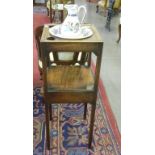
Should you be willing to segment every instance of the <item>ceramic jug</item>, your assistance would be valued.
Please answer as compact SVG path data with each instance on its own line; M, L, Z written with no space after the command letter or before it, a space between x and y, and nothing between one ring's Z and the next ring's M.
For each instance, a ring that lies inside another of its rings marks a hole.
M86 15L87 9L86 11L86 7L82 5L78 7L76 4L67 4L69 5L65 5L64 8L66 8L68 13L67 16L62 24L62 33L68 33L72 34L72 33L74 34L79 32L81 24L82 24ZM78 15L79 15L79 11L80 13L82 8L83 10L83 15L81 20L80 22Z

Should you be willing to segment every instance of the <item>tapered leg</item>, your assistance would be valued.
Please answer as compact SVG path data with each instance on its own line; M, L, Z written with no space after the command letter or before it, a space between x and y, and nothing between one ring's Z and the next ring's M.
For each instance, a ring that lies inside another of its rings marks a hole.
M87 109L87 103L85 103L84 108L84 119L86 119Z
M96 12L97 14L99 10L99 6L97 4L96 8Z
M61 11L61 24L63 21L63 11Z
M38 66L40 74L40 80L42 80L43 72L42 68L39 66Z
M53 21L52 16L53 14L51 8L49 14L50 20L51 24Z
M52 23L53 22L52 15L53 17L52 11L52 7L51 0L50 1L50 7L49 12L50 16L49 14L50 18L50 22Z
M48 151L50 148L50 134L49 121L49 107L48 103L45 103L45 108L46 122L46 133L47 147Z
M50 120L52 120L52 104L49 104L49 110L50 116Z
M89 137L88 146L90 150L91 148L91 147L93 135L94 122L95 112L96 106L96 102L92 104L91 112L91 116L90 125Z
M49 17L50 13L50 12L48 8L47 9L47 14Z
M119 34L118 38L117 43L119 43L121 36L121 24L119 24L118 29L118 36Z
M42 72L40 72L40 80L44 80L42 78Z

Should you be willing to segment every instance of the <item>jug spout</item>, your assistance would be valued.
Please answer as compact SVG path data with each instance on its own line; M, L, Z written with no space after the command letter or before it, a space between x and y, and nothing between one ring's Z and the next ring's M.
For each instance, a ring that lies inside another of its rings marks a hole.
M66 8L69 16L76 15L77 15L78 11L78 6L75 4L67 4L63 7Z

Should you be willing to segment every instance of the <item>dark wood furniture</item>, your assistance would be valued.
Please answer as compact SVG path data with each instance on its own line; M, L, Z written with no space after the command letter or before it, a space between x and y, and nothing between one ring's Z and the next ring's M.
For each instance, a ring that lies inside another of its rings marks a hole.
M52 1L54 0L49 0L47 6L49 10L49 14L51 23L53 22L54 23L62 23L64 19L65 15L64 10L64 5L67 4L74 4L74 0L58 0ZM60 18L57 22L56 19L58 18Z
M106 13L107 1L108 0L99 0L96 6L96 13L100 12L99 11L100 6L102 8L104 12L104 17Z
M118 38L117 42L118 44L121 38L121 24L119 24L118 29Z
M80 52L76 52L72 53L70 51L70 55L67 56L67 58L65 58L65 61L62 57L60 60L60 56L62 53L62 55L65 53L61 52L56 52L58 53L54 52L55 53L51 52L50 53L48 56L48 66L52 65L53 64L61 65L62 64L73 65L77 66L80 65L84 65L88 60L88 62L90 66L91 54L88 55L88 54ZM38 54L38 66L40 74L40 78L42 81L42 73L43 71L41 54L40 41L44 26L42 25L43 26L38 26L35 30L34 32L36 47ZM66 51L65 54L66 56ZM70 56L71 55L73 56Z
M47 148L50 149L50 136L49 121L52 120L52 113L51 106L52 104L75 103L85 103L84 118L86 118L86 113L87 103L90 103L92 107L91 109L90 128L88 140L88 147L91 148L92 139L93 135L94 119L95 114L98 84L102 55L103 42L98 32L94 26L86 24L92 28L94 34L90 38L78 40L71 40L55 38L50 36L49 31L49 27L54 25L49 26L49 25L44 26L43 33L40 41L41 43L41 53L43 65L43 71L44 93L45 110L46 116L46 130ZM85 54L85 60L78 66L71 65L67 63L64 63L55 65L56 61L53 61L53 66L48 67L48 57L51 50L53 53L62 52L73 52L77 53L81 52ZM94 53L96 56L96 65L95 74L93 74L91 70L90 53Z
M42 3L38 2L35 0L33 0L33 6L42 6L46 7L47 0L43 0L45 1Z
M42 79L42 67L41 54L40 44L40 40L43 30L43 26L38 26L35 30L34 34L35 38L36 47L38 56L38 66L40 74L40 79Z

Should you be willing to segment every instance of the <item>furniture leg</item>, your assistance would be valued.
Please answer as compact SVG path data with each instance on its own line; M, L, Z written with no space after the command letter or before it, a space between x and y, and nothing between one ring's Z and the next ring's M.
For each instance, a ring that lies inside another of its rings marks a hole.
M49 110L50 116L50 120L52 120L52 104L49 104Z
M48 151L50 148L50 135L49 122L49 106L47 102L45 104L45 108L46 122L46 134L47 146Z
M85 103L84 108L84 121L86 119L87 109L87 103Z
M97 4L96 8L96 12L97 14L99 10L99 6Z
M104 9L104 17L108 16L107 15L107 11L105 7Z
M88 65L90 68L91 62L91 52L89 55L88 61Z
M91 147L93 136L94 120L95 114L96 104L96 100L92 105L91 112L91 114L90 127L89 135L88 139L89 137L88 142L88 148L91 149Z
M49 12L50 22L52 22L51 19L52 21L51 16L52 12L51 5L52 7L51 2L51 0L50 1L50 5Z
M40 72L40 80L42 80L42 72Z
M61 24L63 21L63 11L61 11Z
M50 16L50 11L47 7L47 15Z
M119 36L117 42L118 43L119 43L121 36L121 24L119 24L118 28L118 32Z

